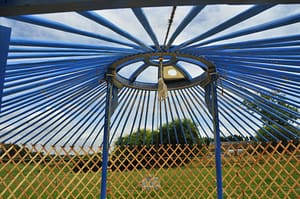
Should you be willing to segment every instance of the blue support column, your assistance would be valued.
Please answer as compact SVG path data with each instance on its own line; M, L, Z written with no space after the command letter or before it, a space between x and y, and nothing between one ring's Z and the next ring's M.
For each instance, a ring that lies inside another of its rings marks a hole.
M221 150L221 143L220 136L219 123L218 110L217 91L217 74L215 74L211 77L213 77L213 82L211 83L212 99L212 112L213 120L215 145L215 159L216 167L217 187L217 197L218 199L222 199L223 198L222 183L222 169Z
M111 82L111 77L108 77L107 82L107 91L106 98L105 117L104 131L103 138L103 144L102 163L102 170L101 187L101 191L100 198L102 199L106 199L107 191L107 181L108 165L109 147L110 127L111 107L112 88L113 86Z
M8 52L9 48L10 40L11 29L3 26L0 26L0 113L1 111L1 107L3 94L4 84L5 73L7 61Z

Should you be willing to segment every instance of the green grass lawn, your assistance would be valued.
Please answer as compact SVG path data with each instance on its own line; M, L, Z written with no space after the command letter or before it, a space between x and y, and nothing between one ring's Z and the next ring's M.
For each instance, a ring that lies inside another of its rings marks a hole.
M163 198L182 198L216 198L215 179L215 169L212 167L201 167L195 168L183 167L181 168L167 169L147 171L142 171L116 172L111 174L111 183L114 188L112 198L151 198L159 196ZM270 166L266 165L256 165L252 167L248 166L243 168L236 166L232 167L228 166L223 166L223 186L224 198L280 198L298 198L300 195L300 189L298 179L300 180L299 171L293 171L293 168L287 165L283 168L275 168L275 171L270 171ZM159 177L161 182L161 189L157 191L148 191L142 190L140 183L143 177L150 175ZM269 175L265 176L267 172Z
M215 185L215 170L213 166L201 166L201 163L193 162L185 167L181 167L164 169L159 169L110 172L108 178L108 198L212 198L216 198ZM1 198L7 198L13 194L16 198L57 198L95 198L99 196L100 188L100 178L101 174L92 172L86 173L74 173L71 169L73 165L62 165L63 169L58 165L54 167L48 165L20 164L14 167L12 163L0 165L0 194ZM276 165L261 163L244 165L239 163L235 163L230 166L227 164L223 166L223 189L225 198L271 198L298 198L300 195L299 178L299 161L293 160L287 163L283 161ZM161 188L157 190L143 190L141 186L141 181L149 175L158 177L160 182ZM296 169L290 165L296 165ZM9 191L4 187L9 187Z

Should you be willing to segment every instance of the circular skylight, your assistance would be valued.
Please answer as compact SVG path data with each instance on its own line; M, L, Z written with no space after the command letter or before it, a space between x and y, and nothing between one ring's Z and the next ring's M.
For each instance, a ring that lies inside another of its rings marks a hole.
M210 73L215 71L214 65L205 59L188 54L175 53L161 52L156 53L149 53L137 54L130 56L128 56L115 62L110 66L110 70L115 79L120 83L125 86L142 89L156 90L158 87L158 79L161 78L165 81L168 89L173 89L190 87L194 85L206 85L210 78Z

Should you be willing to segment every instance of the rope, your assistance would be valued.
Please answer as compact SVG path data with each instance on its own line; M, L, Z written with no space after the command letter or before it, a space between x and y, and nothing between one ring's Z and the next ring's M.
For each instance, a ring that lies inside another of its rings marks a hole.
M164 47L166 47L166 45L168 37L171 27L171 26L173 22L174 17L176 9L176 6L173 6L173 7L170 18L169 17L169 22L167 31L164 41Z
M163 79L163 58L161 58L159 59L160 63L159 69L158 86L158 100L161 101L167 98L168 96L168 92L167 87Z
M163 64L163 59L161 56L159 59L159 78L162 78L163 76L163 70L162 72L163 68L162 66Z

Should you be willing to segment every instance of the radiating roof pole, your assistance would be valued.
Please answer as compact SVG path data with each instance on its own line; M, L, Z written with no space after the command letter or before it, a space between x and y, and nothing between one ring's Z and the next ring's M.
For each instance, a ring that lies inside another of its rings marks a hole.
M213 81L211 82L212 100L212 109L211 114L212 112L214 130L215 150L215 161L216 167L217 187L217 193L218 199L222 199L223 198L222 183L222 170L221 151L221 145L220 136L219 123L218 110L217 91L217 75L216 73L211 76Z
M102 155L102 171L101 186L101 190L100 199L106 199L107 185L107 180L108 160L108 155L109 145L110 127L111 107L111 102L113 85L112 84L112 79L111 75L107 75L107 87L106 100L105 113L104 130L102 148L103 146Z
M5 26L0 26L0 64L0 113L1 113L2 95L3 95L4 83L5 72L6 68L7 60L8 53L10 41L11 28L3 27Z

